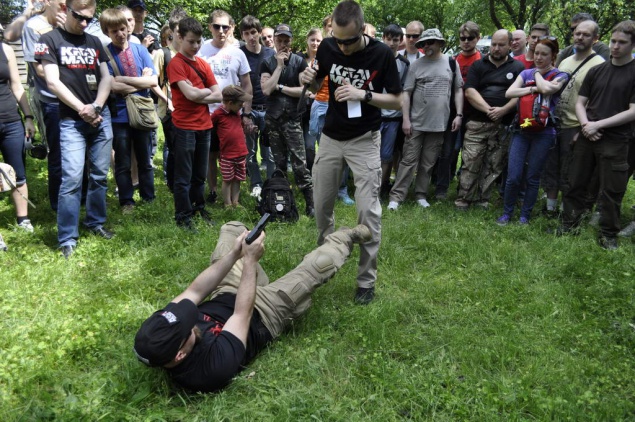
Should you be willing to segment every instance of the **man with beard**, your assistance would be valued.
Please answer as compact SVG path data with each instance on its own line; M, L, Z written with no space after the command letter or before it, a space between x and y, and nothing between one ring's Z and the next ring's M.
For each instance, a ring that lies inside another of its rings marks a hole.
M466 126L462 155L462 165L459 183L459 189L455 205L458 210L466 210L472 203L486 206L489 202L492 185L501 173L506 162L509 137L507 127L513 118L517 99L506 99L504 94L524 69L523 64L509 56L512 34L504 29L493 33L489 55L477 61L471 66L465 87L465 95L473 109Z

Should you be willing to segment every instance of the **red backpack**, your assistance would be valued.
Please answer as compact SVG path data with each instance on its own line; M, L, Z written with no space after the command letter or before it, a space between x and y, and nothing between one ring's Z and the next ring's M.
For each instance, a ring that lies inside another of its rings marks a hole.
M538 132L544 130L550 120L554 120L550 112L550 104L552 95L545 95L535 92L534 93L525 95L519 98L517 106L517 118L520 129L524 132ZM555 69L544 77L545 80L550 81L554 79L560 72ZM525 82L525 87L535 86L535 80Z

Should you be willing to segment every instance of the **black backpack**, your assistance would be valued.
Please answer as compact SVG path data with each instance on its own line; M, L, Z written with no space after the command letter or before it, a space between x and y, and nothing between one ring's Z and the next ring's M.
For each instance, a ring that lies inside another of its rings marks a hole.
M271 214L271 221L295 222L299 220L299 216L291 186L286 176L282 170L276 168L271 177L264 182L261 193L261 198L256 207L256 209L262 216L265 212Z

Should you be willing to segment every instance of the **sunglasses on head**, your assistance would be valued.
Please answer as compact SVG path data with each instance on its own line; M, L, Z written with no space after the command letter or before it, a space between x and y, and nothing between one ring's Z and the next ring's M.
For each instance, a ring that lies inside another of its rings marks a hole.
M548 39L546 40L556 41L557 39L556 37L552 36L543 36L539 37L539 40L543 40Z
M418 38L422 35L420 34L405 34L406 38L409 38L413 39Z
M463 36L459 37L460 41L472 41L476 38L475 36L461 37Z
M338 45L342 45L346 46L351 45L355 43L360 39L362 35L361 33L358 35L354 37L346 39L341 39L337 38L334 36L332 30L331 32L331 36Z
M221 30L221 27L224 32L225 32L229 30L230 28L230 26L228 25L212 24L213 29L217 30Z
M82 15L78 13L74 10L72 8L68 7L68 10L70 10L72 15L76 20L80 22L84 21L88 24L92 23L94 19L94 15L93 17L87 17Z

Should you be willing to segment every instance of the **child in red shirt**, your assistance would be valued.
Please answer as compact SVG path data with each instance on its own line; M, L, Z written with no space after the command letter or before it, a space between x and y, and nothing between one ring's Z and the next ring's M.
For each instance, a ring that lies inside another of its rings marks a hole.
M238 86L230 85L222 89L222 105L212 113L211 120L217 132L220 143L220 166L222 178L222 186L221 190L225 206L235 206L239 205L240 182L246 180L246 157L248 153L245 136L242 124L241 111L244 102L251 100L251 96Z

